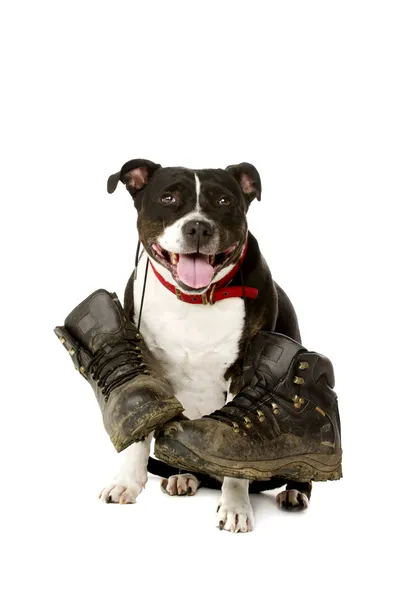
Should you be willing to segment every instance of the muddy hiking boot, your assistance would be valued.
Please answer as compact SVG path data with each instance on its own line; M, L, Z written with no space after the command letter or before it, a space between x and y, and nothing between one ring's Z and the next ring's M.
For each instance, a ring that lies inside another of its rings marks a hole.
M332 363L324 356L307 350L297 342L283 335L269 332L260 332L254 339L244 369L244 387L238 395L221 409L203 418L190 421L176 421L166 424L158 434L155 449L156 456L167 463L192 471L203 472L209 474L257 480L265 480L275 477L296 481L322 481L339 479L342 475L341 461L342 457L340 424Z
M80 304L67 316L64 327L55 327L55 333L70 355L75 367L90 384L95 392L102 415L105 428L118 453L132 443L141 440L152 431L183 412L183 407L173 395L171 388L134 325L128 320L116 295L101 289L92 294Z

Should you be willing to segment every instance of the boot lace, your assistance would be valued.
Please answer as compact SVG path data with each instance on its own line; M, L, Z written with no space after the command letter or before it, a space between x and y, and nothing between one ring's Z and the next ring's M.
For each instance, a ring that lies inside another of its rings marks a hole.
M253 422L268 425L264 429L266 436L272 439L280 434L280 427L275 417L279 412L279 408L276 400L281 399L290 403L296 403L297 395L292 398L272 389L269 388L263 375L259 374L256 382L254 386L246 386L235 398L220 409L215 411L207 417L222 421L233 427L234 431L246 435L245 429L249 429L253 426Z
M106 401L107 401L111 392L125 382L140 374L151 374L145 362L139 342L141 337L138 333L135 340L126 339L112 344L108 343L102 348L96 352L88 364L86 370L101 389ZM116 370L120 373L115 374Z

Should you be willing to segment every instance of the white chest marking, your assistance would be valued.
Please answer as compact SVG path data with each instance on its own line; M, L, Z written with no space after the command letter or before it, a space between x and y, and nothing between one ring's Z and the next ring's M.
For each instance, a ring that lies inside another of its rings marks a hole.
M186 415L190 418L198 418L219 408L225 403L225 394L228 390L228 383L224 378L225 371L236 360L244 323L244 301L240 298L233 298L220 301L213 305L195 305L182 302L161 284L149 267L141 324L141 331L150 349L159 361L174 390L176 396L184 406ZM135 315L137 319L141 298L146 259L145 253L138 267L137 279L134 286Z

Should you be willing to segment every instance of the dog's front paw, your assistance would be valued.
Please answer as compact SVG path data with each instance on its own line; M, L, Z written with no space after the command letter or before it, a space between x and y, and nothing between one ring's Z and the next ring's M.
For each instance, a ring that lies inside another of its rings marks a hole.
M135 481L122 481L120 482L116 481L103 489L99 495L99 497L103 502L107 503L132 504L136 502L137 497L145 486L145 482Z
M161 481L161 489L166 493L172 496L175 495L181 496L184 495L189 495L191 496L195 494L199 486L199 481L194 474L187 473L178 475L174 475L168 478Z
M235 533L242 532L249 532L253 530L254 522L253 512L250 504L234 505L222 500L217 510L217 526L220 530L224 530Z
M309 504L308 498L306 494L294 489L290 489L282 492L277 495L276 500L277 504L281 509L289 511L297 511L304 510L308 508Z

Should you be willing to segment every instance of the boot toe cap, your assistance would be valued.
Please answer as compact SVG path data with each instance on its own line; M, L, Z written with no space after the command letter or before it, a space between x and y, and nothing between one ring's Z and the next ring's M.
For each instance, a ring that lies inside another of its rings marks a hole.
M183 410L182 406L172 394L163 393L162 389L159 393L151 387L139 385L132 383L117 389L110 395L109 400L103 412L104 424L117 450L124 449L130 443L138 441L166 422L175 417Z

